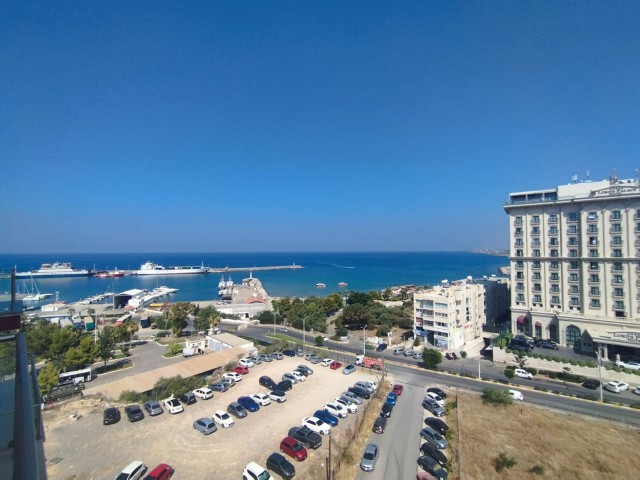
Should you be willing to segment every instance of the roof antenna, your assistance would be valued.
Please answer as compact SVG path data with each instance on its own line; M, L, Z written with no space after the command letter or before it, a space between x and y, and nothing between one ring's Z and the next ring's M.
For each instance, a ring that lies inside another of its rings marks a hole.
M609 179L611 184L613 184L617 183L617 180L616 169L614 169L613 168L612 173Z
M578 176L579 175L575 174L571 177L571 182L572 184L576 184L578 180Z
M590 181L590 172L588 169L586 173L587 181Z

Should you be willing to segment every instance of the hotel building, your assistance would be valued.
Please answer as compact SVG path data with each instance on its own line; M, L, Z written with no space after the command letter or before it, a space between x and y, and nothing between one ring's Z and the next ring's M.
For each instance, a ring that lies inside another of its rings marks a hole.
M619 180L613 177L606 181L574 183L551 189L513 193L504 208L509 217L510 233L511 301L511 331L554 341L567 346L576 346L586 353L601 346L605 356L614 360L616 355L640 355L640 180Z
M452 350L461 349L466 343L482 336L482 328L485 323L485 307L484 303L485 287L469 279L449 283L445 281L440 285L427 290L414 293L414 335L424 337L425 341L439 348Z

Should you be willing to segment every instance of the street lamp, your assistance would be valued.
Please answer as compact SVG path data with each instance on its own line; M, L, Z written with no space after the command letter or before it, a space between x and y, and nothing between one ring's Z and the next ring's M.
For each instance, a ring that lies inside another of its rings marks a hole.
M305 322L308 317L303 317L302 322L303 320L303 354L304 352L304 348L306 344L306 333Z
M599 373L600 389L600 402L603 403L603 393L602 372L602 354L601 350L602 346L601 344L598 344L597 348L598 368Z
M274 309L274 336L276 333L276 316L278 312L277 313L277 309Z

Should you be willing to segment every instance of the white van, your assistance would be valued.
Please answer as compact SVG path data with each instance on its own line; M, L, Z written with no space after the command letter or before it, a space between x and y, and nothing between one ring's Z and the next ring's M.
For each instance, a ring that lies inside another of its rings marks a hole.
M140 461L134 461L124 468L116 478L116 480L138 480L143 476L147 469L146 465Z

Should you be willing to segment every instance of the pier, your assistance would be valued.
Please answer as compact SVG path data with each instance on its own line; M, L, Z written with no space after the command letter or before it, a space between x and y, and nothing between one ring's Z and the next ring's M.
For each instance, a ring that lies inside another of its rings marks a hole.
M275 270L296 269L300 269L305 268L301 265L291 264L293 265L279 266L273 266L251 267L235 267L213 268L209 268L208 273L222 273L242 271L258 271Z

